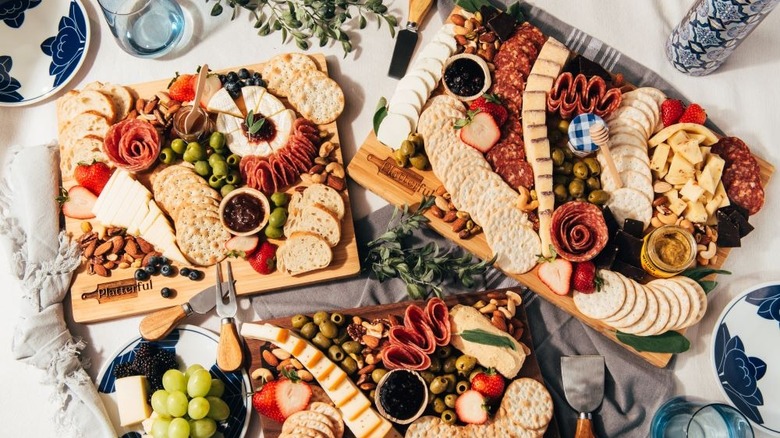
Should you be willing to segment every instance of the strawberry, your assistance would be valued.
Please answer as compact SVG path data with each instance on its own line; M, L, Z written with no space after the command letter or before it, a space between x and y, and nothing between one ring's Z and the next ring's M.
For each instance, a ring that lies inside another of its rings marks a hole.
M495 119L489 114L485 112L468 110L467 114L467 118L458 120L455 124L455 128L460 130L460 139L465 143L483 153L487 153L498 141L500 137L500 131Z
M196 75L185 74L181 75L177 75L170 83L168 89L168 93L171 99L173 99L182 102L192 101L195 95Z
M61 196L56 199L61 204L63 214L67 217L75 219L89 219L95 217L92 210L97 200L97 196L83 186L76 185L70 188L66 193L63 188Z
M596 275L596 268L593 262L589 261L578 263L574 266L574 272L572 276L571 288L579 292L588 294L600 289L603 280Z
M255 253L259 245L259 238L256 234L251 236L234 236L225 243L225 248L229 251L228 255L237 257L246 258Z
M540 264L537 274L541 281L545 284L555 293L559 295L568 295L570 288L570 281L572 274L572 264L567 260L561 258L557 258L553 252L553 257L547 259L543 259L544 262Z
M484 424L488 419L488 414L485 397L479 392L473 389L464 392L456 399L455 406L456 413L460 421L469 424Z
M506 121L508 117L508 112L497 95L488 93L484 94L470 103L469 107L472 110L478 110L490 114L496 121L499 126L503 125Z
M219 78L216 74L209 74L205 80L202 95L199 102L201 107L205 109L208 103L212 96L222 88L222 85Z
M252 256L248 258L249 263L256 272L265 275L272 273L275 269L276 265L276 255L277 245L271 243L265 240L260 246L260 247Z
M693 103L687 107L682 115L679 120L680 123L687 123L704 124L707 119L707 115L704 109L700 105Z
M253 408L259 413L282 424L291 414L304 410L308 405L312 395L312 388L305 382L301 381L294 370L282 372L285 377L267 382L259 391L254 393L252 399Z
M79 162L74 172L74 177L79 184L87 189L95 195L99 196L114 171L105 163L97 161L88 164L81 162Z
M489 368L486 372L477 373L471 380L471 388L477 391L490 400L497 400L504 394L505 384L504 378L493 369Z
M662 104L660 109L661 113L661 117L664 127L668 127L669 126L677 123L680 119L683 114L685 109L684 105L681 101L677 99L672 99L670 98L665 100Z

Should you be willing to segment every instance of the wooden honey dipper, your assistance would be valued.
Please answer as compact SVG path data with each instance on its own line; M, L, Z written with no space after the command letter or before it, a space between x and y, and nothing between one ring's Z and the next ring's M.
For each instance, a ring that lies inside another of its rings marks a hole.
M607 170L611 175L617 189L622 188L623 186L621 177L614 162L609 146L609 132L607 127L602 123L597 123L593 125L592 124L589 130L592 141L599 147L599 150L603 152L603 155L607 163Z

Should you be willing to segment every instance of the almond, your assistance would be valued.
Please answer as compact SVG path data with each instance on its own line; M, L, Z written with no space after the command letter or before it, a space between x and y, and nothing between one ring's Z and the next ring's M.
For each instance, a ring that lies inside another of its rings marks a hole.
M266 364L272 367L275 367L279 365L279 359L275 356L268 350L264 350L262 353L262 357Z
M91 258L93 255L96 249L97 245L97 240L92 240L87 246L84 250L82 255L86 258Z
M111 252L114 254L120 253L119 252L124 248L125 244L125 240L122 236L118 235L113 237L110 241L112 242L112 248Z
M93 255L96 256L100 256L107 253L111 251L113 247L113 242L114 241L110 240L104 242L98 246L97 247L94 251Z
M457 216L455 211L447 211L444 215L442 219L445 223L450 223L456 220ZM465 227L465 223L464 221L464 225Z
M363 335L362 340L364 344L370 348L374 349L378 347L379 343L379 338L369 335Z
M140 237L136 237L136 242L141 252L146 253L144 254L154 251L154 246L142 238Z
M438 207L436 205L432 205L430 209L431 213L434 216L438 218L442 218L444 216L444 212Z
M371 364L369 364L359 370L357 374L362 375L370 373L376 368L375 365Z
M461 217L460 217L453 221L451 227L453 232L459 233L460 232L466 228L466 225L468 221L468 219Z
M344 179L336 176L332 174L328 174L326 184L332 188L337 191L342 191L346 189L346 183Z
M458 26L462 26L464 25L466 21L465 17L459 14L453 14L450 18L451 22L456 25Z
M109 275L109 270L104 267L103 265L99 264L93 264L92 266L94 270L94 273L100 276L104 277L108 277Z

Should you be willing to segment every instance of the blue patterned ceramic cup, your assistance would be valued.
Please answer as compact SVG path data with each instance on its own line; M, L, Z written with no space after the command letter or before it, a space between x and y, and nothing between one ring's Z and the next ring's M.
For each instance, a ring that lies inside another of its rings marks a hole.
M702 76L713 72L724 62L733 51L777 5L780 0L698 0L682 21L672 32L666 44L666 50L669 61L679 70L692 76Z
M710 403L691 397L675 397L664 403L654 415L651 425L650 438L680 437L695 438L701 437L718 438L754 438L753 430L748 420L737 410L729 405L718 403Z
M178 43L182 36L184 28L184 16L181 8L175 0L98 0L107 22L114 36L123 50L135 56L153 58L161 56L167 53Z

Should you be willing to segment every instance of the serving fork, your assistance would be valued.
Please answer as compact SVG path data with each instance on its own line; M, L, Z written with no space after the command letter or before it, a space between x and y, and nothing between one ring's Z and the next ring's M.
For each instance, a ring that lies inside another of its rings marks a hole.
M218 317L222 317L220 331L220 336L217 351L217 365L219 369L225 372L230 372L235 371L240 368L243 362L243 351L234 318L237 311L237 301L231 265L230 262L227 262L227 285L228 289L227 302L223 300L221 263L217 263L216 268L216 305Z

